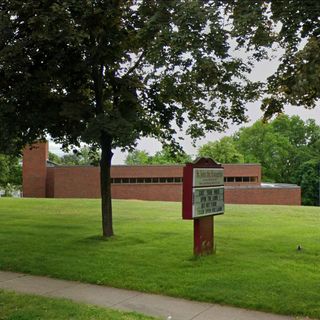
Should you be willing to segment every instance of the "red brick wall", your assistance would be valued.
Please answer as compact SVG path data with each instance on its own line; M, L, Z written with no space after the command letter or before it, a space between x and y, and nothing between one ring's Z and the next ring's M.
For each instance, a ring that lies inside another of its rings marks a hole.
M65 167L56 167L52 168L54 171L54 186L53 197L58 198L100 198L100 170L98 167L82 166L67 166Z
M112 185L112 198L117 199L137 199L144 200L167 201L181 201L182 197L182 185L180 184L126 184L120 185Z
M70 166L46 167L46 161L48 158L48 143L39 143L36 149L29 150L27 147L24 151L23 166L23 191L25 197L82 198L100 198L100 170L98 167L82 166ZM244 185L244 183L226 183L225 196L225 202L229 203L242 204L246 203L253 204L276 204L301 205L301 191L299 187L293 188L259 188L261 180L261 166L257 164L225 164L224 168L225 177L257 177L257 182L246 182L247 187L234 188L229 186ZM134 184L112 184L112 197L115 199L134 199L168 201L181 201L182 195L182 184L176 183L155 183L141 184L138 183ZM112 166L111 171L112 178L149 178L174 177L182 177L183 173L183 165L153 166L121 166Z
M58 167L48 168L48 175L50 182L48 185L47 193L49 197L62 198L100 198L100 187L99 178L100 169L96 167L77 166L73 167ZM112 184L112 197L115 199L135 199L148 200L171 201L181 201L182 193L182 184ZM152 170L150 175L148 175L149 172L144 168L145 177L166 177L171 175L161 173L158 172L159 168ZM125 174L118 177L140 177L144 175L138 175L142 169L142 167L134 169L131 175L126 167ZM117 177L118 175L113 171L112 177ZM171 171L173 177L175 171Z
M51 167L47 167L47 173L46 190L46 197L51 198L55 197L54 196L55 177L55 168Z
M47 171L46 162L48 158L48 143L44 142L45 143L38 143L34 144L31 150L29 146L24 149L23 156L23 197L46 197L46 185Z
M278 205L301 205L301 191L300 187L276 188L261 188L257 187L251 188L229 188L225 187L225 203L236 204L271 204Z
M100 198L100 192L99 175L100 169L96 167L78 167L62 167L48 168L48 177L51 177L51 190L53 189L52 184L54 184L54 192L49 192L48 195L57 198ZM225 202L237 204L276 204L301 205L301 193L299 187L293 188L260 188L256 186L252 188L225 188ZM147 200L170 201L181 201L182 197L182 185L173 183L171 184L112 184L112 197L115 199L134 199ZM163 170L163 167L148 167L147 171L145 167L137 167L130 173L131 167L112 167L112 177L165 177L174 176L179 172L178 167L174 168L168 167L169 171ZM125 169L123 173L120 168Z

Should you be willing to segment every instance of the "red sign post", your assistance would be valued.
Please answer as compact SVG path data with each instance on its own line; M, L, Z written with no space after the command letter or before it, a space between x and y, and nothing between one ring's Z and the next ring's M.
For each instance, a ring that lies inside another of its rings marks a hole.
M193 163L189 163L184 167L183 176L183 196L182 213L183 219L194 219L194 255L212 254L214 245L214 215L219 215L224 213L224 171L222 166L209 158L199 158Z

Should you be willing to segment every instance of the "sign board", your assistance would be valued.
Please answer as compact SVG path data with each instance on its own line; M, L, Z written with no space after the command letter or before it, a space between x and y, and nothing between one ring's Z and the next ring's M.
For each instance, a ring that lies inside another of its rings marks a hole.
M184 169L183 182L183 219L195 219L212 215L219 215L224 213L224 171L221 165L217 164L212 159L202 158L194 163L186 165Z
M217 186L225 184L224 183L224 170L219 168L194 168L193 171L193 187L213 186Z
M213 215L224 214L224 187L210 187L206 188L193 188L193 207L192 214L193 218L199 218L204 216Z

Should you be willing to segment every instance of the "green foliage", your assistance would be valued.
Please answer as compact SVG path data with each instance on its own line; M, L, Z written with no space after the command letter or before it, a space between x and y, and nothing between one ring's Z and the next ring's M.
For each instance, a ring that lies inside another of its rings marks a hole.
M198 157L209 157L218 162L223 163L244 163L244 157L237 149L235 143L231 137L224 137L219 140L213 142L209 142L200 147L198 151Z
M61 157L58 155L49 151L49 158L48 160L53 162L57 164L61 164Z
M302 189L302 203L306 205L314 205L318 204L319 198L318 194L319 182L318 163L320 163L319 149L320 143L320 127L312 120L303 121L297 116L290 117L283 115L268 123L262 121L258 121L250 127L240 129L235 135L234 138L237 148L244 156L245 162L257 162L262 164L262 177L264 181L269 181L283 183L292 183L300 185Z
M155 137L164 142L174 142L176 132L188 123L187 132L194 138L201 136L208 130L224 130L228 118L237 123L244 121L245 101L253 97L255 87L244 78L247 67L239 58L235 59L230 56L229 31L225 24L220 2L212 1L102 1L78 1L68 0L56 3L47 2L39 4L30 0L21 5L21 0L5 0L1 2L0 33L0 150L20 152L23 146L49 134L56 141L67 145L78 145L82 140L91 145L103 147L102 140L115 147L127 148L135 144L137 139L146 135Z
M271 124L263 123L262 121L258 121L251 127L241 129L237 135L236 142L238 148L245 158L245 162L257 162L261 164L262 168L263 179L266 181L281 182L289 182L288 180L292 166L289 158L292 154L294 147L289 141L289 138L281 132L275 129Z
M173 149L169 146L164 146L162 150L157 152L152 156L148 154L145 150L135 150L129 153L126 158L125 162L127 165L142 164L148 165L149 164L182 164L187 163L192 161L191 156L180 150Z
M57 155L53 153L49 152L49 160L57 164L64 165L97 165L99 164L100 154L97 150L93 150L87 146L83 146L78 150L75 149L73 153L71 153L65 154L60 157Z
M0 154L0 187L5 188L8 192L9 193L9 189L12 189L13 186L21 186L22 184L22 166L18 157L13 157Z
M252 51L255 58L266 58L267 48L280 49L277 53L283 52L279 58L280 63L275 73L269 77L263 91L266 95L262 105L266 118L271 118L273 114L281 113L285 104L291 104L309 108L313 108L320 97L320 45L319 30L320 2L312 0L282 0L260 1L243 0L239 1L227 0L228 11L233 20L232 34L235 36L240 47L244 47Z
M226 205L226 214L215 218L215 241L217 249L215 255L194 259L193 254L193 222L181 220L181 204L172 202L136 201L114 201L113 205L117 213L114 217L119 235L104 241L98 232L99 224L96 213L100 206L100 200L58 199L0 199L0 269L54 277L130 289L210 302L298 316L308 316L315 319L320 317L320 292L315 285L320 282L319 266L320 260L319 224L320 208L312 207L240 205ZM299 244L303 247L301 251L295 250ZM30 309L38 304L32 303ZM45 316L40 319L49 319Z
M320 192L320 158L316 159L312 159L303 163L298 167L295 175L296 183L300 185L302 189L302 200L304 205L309 205L314 206L320 204L319 200Z
M148 152L144 150L134 150L130 152L129 152L125 160L125 164L128 165L148 164L151 164L150 156Z
M320 149L320 127L312 120L303 121L300 117L296 116L289 117L285 115L280 115L270 122L258 121L249 127L242 128L231 137L225 137L217 141L208 143L199 148L198 153L199 156L210 157L219 162L224 163L260 163L262 168L262 181L267 182L287 183L298 184L302 188L302 204L307 205L319 205L319 185L320 173L319 169L320 159L319 151Z
M151 163L154 164L184 164L192 161L192 160L191 156L187 154L183 151L178 151L173 149L169 146L165 146L161 151L156 152L154 156L151 157Z

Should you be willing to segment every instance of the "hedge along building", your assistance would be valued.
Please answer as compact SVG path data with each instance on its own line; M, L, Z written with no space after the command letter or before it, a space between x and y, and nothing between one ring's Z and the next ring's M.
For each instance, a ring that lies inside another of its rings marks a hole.
M23 197L74 198L100 198L100 168L92 166L60 166L48 161L48 142L35 144L35 148L25 148L23 155ZM181 201L182 193L183 165L136 165L132 166L116 165L111 167L112 199L130 199L172 201ZM299 186L287 184L261 184L261 166L257 164L224 164L225 198L225 203L242 204L268 204L301 205L301 190Z

